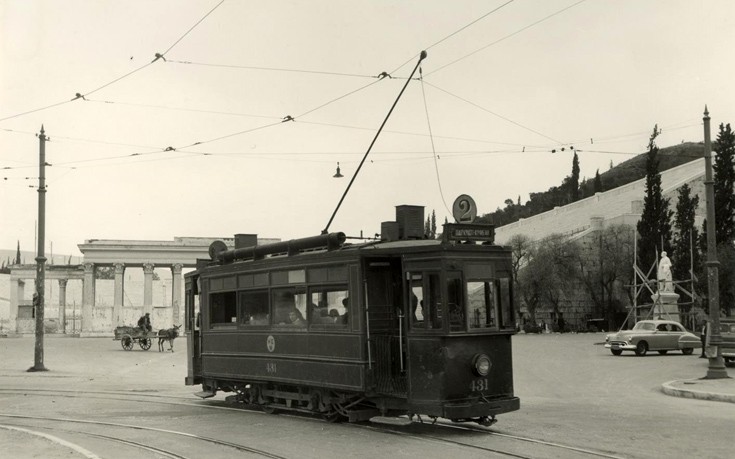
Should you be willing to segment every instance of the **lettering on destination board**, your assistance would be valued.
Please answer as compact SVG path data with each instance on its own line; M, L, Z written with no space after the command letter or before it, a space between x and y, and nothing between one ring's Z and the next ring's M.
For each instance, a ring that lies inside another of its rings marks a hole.
M446 240L459 241L479 241L492 243L494 240L494 226L490 225L474 224L446 224L444 230Z

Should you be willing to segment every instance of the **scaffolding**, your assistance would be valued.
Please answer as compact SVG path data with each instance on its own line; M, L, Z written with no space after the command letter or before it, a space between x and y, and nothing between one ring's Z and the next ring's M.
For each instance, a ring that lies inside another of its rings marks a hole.
M658 249L656 249L656 260L645 274L637 264L637 239L634 232L634 253L633 264L634 284L627 286L634 288L633 304L620 329L626 324L632 315L635 322L652 318L658 309L658 319L663 318L662 310L668 320L672 320L669 311L664 309L660 294L656 295L662 289L658 278L651 279L651 273L655 270L658 274L659 260ZM695 305L697 297L695 289L695 284L698 279L694 273L693 259L693 240L690 232L690 260L689 279L677 281L672 279L671 283L675 292L680 291L688 301L677 303L677 307ZM638 296L646 289L654 299L653 303L638 304ZM685 314L688 320L681 322L691 322L693 313L691 309L688 313L677 312L680 317ZM646 310L645 317L639 316L639 310ZM652 289L652 284L656 284L656 292ZM696 328L696 324L691 323L690 328ZM689 290L683 286L690 285Z

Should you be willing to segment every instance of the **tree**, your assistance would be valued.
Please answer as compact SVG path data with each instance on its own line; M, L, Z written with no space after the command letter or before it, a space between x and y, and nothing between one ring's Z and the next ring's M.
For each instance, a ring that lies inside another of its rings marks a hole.
M735 166L734 162L735 150L735 136L729 123L725 126L721 123L715 149L716 155L713 167L716 237L717 245L732 243L735 239Z
M572 202L579 200L579 178L580 172L579 161L578 156L576 150L574 153L572 165L572 173L570 183Z
M624 287L632 280L631 260L633 260L633 227L623 224L609 225L600 231L596 240L587 246L587 250L580 252L579 263L579 279L592 300L596 309L595 313L605 318L610 327L620 325L614 322L615 316L624 302L624 296L627 295L628 302L632 303L632 295L629 289Z
M675 233L673 238L672 271L672 276L675 281L682 281L695 278L695 272L701 271L701 257L698 244L699 235L695 223L696 210L699 204L699 196L691 194L691 188L685 183L678 189L678 198L674 223ZM679 303L685 303L680 306L680 312L685 313L691 311L691 303L693 299L685 294L680 296ZM679 290L692 292L699 290L698 286L692 287L692 283L677 284ZM691 329L694 324L689 323L684 325ZM694 266L694 272L690 269ZM700 275L700 279L705 278Z
M639 237L637 265L645 272L657 261L657 253L664 251L671 252L670 244L672 231L671 222L673 211L669 210L669 199L663 197L659 169L658 149L655 140L660 132L655 125L648 147L646 166L645 193L641 218L637 224ZM648 296L644 290L644 299L648 301Z
M436 217L434 209L430 217L427 217L424 227L424 234L427 239L435 239L437 235Z
M549 264L552 268L545 276L546 282L542 283L544 303L552 308L553 316L558 319L562 310L562 305L572 302L566 293L574 291L578 276L577 272L578 268L577 261L581 252L581 245L575 241L570 241L563 235L552 235L543 239L536 255L536 262L543 260L545 264Z
M19 241L17 241L17 250L16 255L15 264L21 264L21 255Z
M533 248L533 243L529 237L523 234L514 234L509 241L509 246L511 247L512 257L511 267L514 284L514 290L519 296L521 299L521 287L519 281L519 274L522 268L529 262ZM516 311L516 316L520 318L520 310ZM520 308L520 302L516 302L517 308Z
M603 191L602 183L599 171L599 169L597 169L594 180L594 188L593 186L594 193L601 192Z

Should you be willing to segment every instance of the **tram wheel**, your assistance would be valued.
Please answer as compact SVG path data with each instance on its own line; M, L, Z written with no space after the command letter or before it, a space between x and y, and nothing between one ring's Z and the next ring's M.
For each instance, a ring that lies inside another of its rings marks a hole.
M266 414L277 414L278 411L276 407L272 405L262 405L261 408Z
M344 416L342 416L339 412L335 411L331 411L333 412L322 413L322 418L326 421L330 423L339 423L345 420Z
M139 340L139 342L140 348L147 351L151 348L152 344L152 340L148 338L143 338Z
M124 335L121 339L121 345L123 349L127 351L131 351L133 347L133 342L132 338L128 335Z
M657 352L661 355L666 355L668 351L669 350L660 350Z

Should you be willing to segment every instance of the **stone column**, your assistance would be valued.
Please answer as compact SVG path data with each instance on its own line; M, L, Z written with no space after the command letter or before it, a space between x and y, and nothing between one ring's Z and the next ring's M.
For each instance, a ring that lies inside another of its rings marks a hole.
M125 267L123 263L114 263L114 293L113 314L112 321L115 326L123 325L122 310L124 299L124 277Z
M61 332L65 334L66 332L66 290L68 279L59 279L59 312L58 316L60 323L61 328Z
M180 314L181 293L182 281L182 277L181 277L183 265L181 264L175 264L171 266L172 272L172 305L173 309L172 313L173 315L172 319L174 325L181 324L182 320Z
M155 265L151 263L143 263L144 279L144 313L152 313L152 287L154 267Z
M8 324L8 329L13 332L17 332L17 319L19 306L20 302L23 298L25 281L22 279L13 279L11 276L10 293L10 298Z
M84 262L83 267L84 271L83 286L82 315L81 320L80 333L93 331L93 310L95 303L95 267L94 263Z

